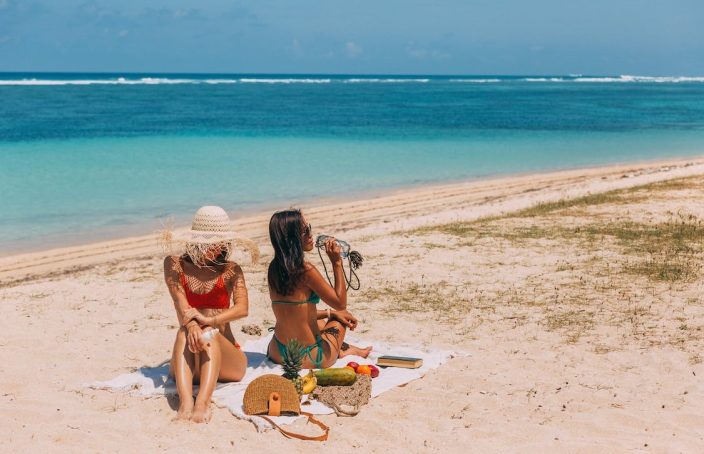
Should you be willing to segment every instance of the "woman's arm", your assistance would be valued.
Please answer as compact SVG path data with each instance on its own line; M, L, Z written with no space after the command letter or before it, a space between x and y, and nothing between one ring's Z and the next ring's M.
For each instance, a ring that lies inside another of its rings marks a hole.
M164 259L164 276L166 284L173 301L179 323L179 325L184 326L188 324L193 318L186 317L185 313L192 307L188 304L184 290L179 279L181 268L177 258L169 256Z
M332 237L325 242L326 252L332 263L332 267L334 276L334 287L333 289L321 274L313 265L306 263L306 270L304 276L304 283L313 291L320 296L322 300L334 309L339 310L345 310L347 306L347 302L346 283L342 266L342 259L340 255L340 247Z
M356 317L346 310L342 310L332 311L329 309L324 310L317 310L317 320L326 319L333 320L337 320L348 328L353 330L357 327L358 321Z
M316 320L326 319L331 317L332 316L332 312L329 308L324 310L317 310L316 313Z
M189 350L193 352L203 351L200 339L202 332L197 320L193 317L185 315L187 312L195 310L188 304L184 290L181 285L179 278L181 270L180 264L176 258L169 256L164 259L164 275L166 284L173 300L179 324L187 333L187 342Z
M243 272L239 265L235 265L225 272L227 282L231 284L233 305L226 310L214 316L204 318L205 324L212 326L216 326L246 317L248 314L248 293Z

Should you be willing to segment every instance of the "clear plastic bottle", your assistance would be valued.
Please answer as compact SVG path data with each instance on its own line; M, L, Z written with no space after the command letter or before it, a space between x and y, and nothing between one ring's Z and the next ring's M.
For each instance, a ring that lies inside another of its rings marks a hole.
M348 258L350 250L350 245L346 242L342 240L335 239L336 243L340 246L341 249L340 254L342 258ZM320 248L324 248L325 243L330 236L326 235L319 235L316 239L316 247Z
M201 338L203 341L207 342L211 340L217 335L219 331L217 328L214 328L209 330L202 333Z
M340 246L341 249L340 254L342 258L346 258L349 256L350 250L350 245L346 242L342 240L336 240L336 241Z

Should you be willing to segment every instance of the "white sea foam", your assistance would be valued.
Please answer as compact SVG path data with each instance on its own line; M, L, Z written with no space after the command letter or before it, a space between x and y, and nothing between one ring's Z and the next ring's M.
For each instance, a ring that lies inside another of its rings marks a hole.
M558 77L552 77L550 78L528 78L520 79L520 80L528 82L564 82L565 80L564 78Z
M314 84L326 84L331 82L331 79L309 79L311 78L303 79L292 78L286 79L277 79L273 78L269 79L263 78L243 78L238 81L244 83L256 83L279 84L289 84L293 83Z
M599 77L571 76L570 78L556 77L545 77L525 78L520 80L528 82L570 82L593 83L675 83L698 82L704 82L704 77L672 76L644 76L622 75L617 77Z
M344 80L344 83L426 83L430 81L430 79L411 79L405 78L401 79L397 78L352 78Z
M238 83L238 81L233 79L207 79L203 81L203 82L207 84L233 84Z
M30 79L4 80L0 80L0 85L48 86L73 85L148 85L171 84L225 84L248 83L266 83L273 84L278 83L282 84L299 83L313 83L317 84L330 83L332 79L314 79L308 78L304 79L290 78L286 79L262 78L222 79L179 79L146 77L138 79L129 79L122 77L112 79L86 79L64 80L38 79L34 78Z
M430 82L431 78L355 78L343 79L317 78L254 78L224 79L212 78L208 79L168 78L145 77L137 79L120 77L112 79L76 79L72 80L36 79L24 79L0 80L0 86L34 86L89 85L130 85L191 84L226 84L247 83L254 84L258 83L267 84L327 84L333 82L340 83L426 83ZM447 79L451 83L495 83L519 81L523 82L546 83L573 82L584 83L704 83L704 76L636 76L632 75L610 76L591 76L571 75L567 77L529 77L518 79L481 78L459 78Z
M458 83L497 83L502 81L499 79L449 79L449 82Z
M0 85L49 86L72 85L148 85L171 84L199 84L204 83L211 84L236 83L236 80L220 79L209 79L205 80L197 79L184 79L152 78L148 77L137 79L127 79L123 77L113 79L99 79L56 80L34 79L8 80L0 80Z
M630 83L634 82L649 83L671 83L704 82L704 77L672 76L642 76L622 75L618 77L580 77L573 80L577 82L612 83L612 82L621 83Z
M105 84L119 84L124 82L117 80L48 80L26 79L20 80L0 80L0 85L18 85L27 86L58 85L82 85Z

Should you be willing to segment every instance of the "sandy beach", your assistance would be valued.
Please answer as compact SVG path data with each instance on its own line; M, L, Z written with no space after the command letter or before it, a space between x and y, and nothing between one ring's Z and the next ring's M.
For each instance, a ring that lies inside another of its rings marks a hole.
M704 243L704 159L686 159L514 176L402 190L367 199L301 206L316 233L330 233L349 241L367 259L359 273L363 288L350 296L349 309L361 319L357 336L400 344L453 350L462 354L416 381L375 398L355 418L322 417L331 427L330 440L320 443L287 440L277 432L257 433L252 425L217 407L209 425L171 423L178 402L170 398L143 398L82 388L84 382L108 379L143 366L157 366L169 359L177 322L162 276L163 255L156 234L0 258L0 291L5 329L0 339L0 410L2 451L123 452L186 451L210 446L216 451L253 452L316 452L328 448L360 448L369 452L694 452L704 447L704 365L703 247ZM234 256L245 271L250 297L250 317L231 326L239 342L252 338L240 331L242 324L270 327L274 319L268 299L265 269L272 255L266 228L270 212L241 217L231 212L238 232L258 243L263 257L252 265L243 251Z

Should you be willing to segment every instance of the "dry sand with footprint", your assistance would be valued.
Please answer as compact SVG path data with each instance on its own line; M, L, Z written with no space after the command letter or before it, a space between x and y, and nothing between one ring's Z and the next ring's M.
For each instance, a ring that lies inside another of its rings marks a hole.
M402 344L449 349L463 353L419 380L379 396L353 418L322 417L332 427L329 441L320 444L284 439L278 432L256 433L253 426L217 408L209 425L171 423L177 402L172 398L143 398L81 388L83 381L104 380L139 367L159 365L169 358L177 321L164 284L156 235L0 258L0 297L4 330L0 336L0 437L4 451L175 451L208 448L241 452L309 452L329 448L361 448L368 452L694 452L704 447L704 351L704 277L704 161L689 160L517 176L400 191L365 200L324 203L304 209L316 232L338 234L366 256L360 272L363 287L350 296L350 309L362 320L357 336ZM263 254L259 264L249 264L244 253L238 254L249 282L250 317L232 325L240 343L253 336L241 333L242 325L270 326L273 320L266 290L265 268L272 255L265 235L269 212L236 220L238 230L259 243Z

